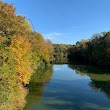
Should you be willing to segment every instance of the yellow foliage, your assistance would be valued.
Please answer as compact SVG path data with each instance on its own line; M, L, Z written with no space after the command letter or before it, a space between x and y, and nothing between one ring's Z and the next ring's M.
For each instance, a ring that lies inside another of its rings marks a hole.
M14 38L13 36L12 43L9 48L11 49L14 54L14 56L13 56L15 60L16 70L17 73L20 81L24 83L24 84L29 83L30 76L32 75L31 72L32 74L31 63L31 47L30 43L21 36L17 37L15 36Z
M19 110L24 107L23 106L25 103L25 97L27 93L26 89L24 89L23 84L25 85L28 84L30 79L33 72L32 70L37 69L38 66L44 63L49 63L51 58L52 52L50 46L51 48L51 44L45 42L45 41L41 34L32 31L31 27L27 21L22 16L18 16L15 14L15 10L16 10L13 5L9 5L0 1L0 81L0 100L0 110Z

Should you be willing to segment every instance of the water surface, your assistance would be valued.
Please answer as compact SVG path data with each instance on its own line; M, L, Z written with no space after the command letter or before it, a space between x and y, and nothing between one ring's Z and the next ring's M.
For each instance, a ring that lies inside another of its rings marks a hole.
M97 69L93 69L83 68L79 66L69 65L69 66L65 64L66 65L54 65L53 68L51 68L44 70L40 70L35 73L32 77L32 80L30 81L29 94L28 94L26 99L27 103L24 108L24 110L110 110L110 75L107 73L101 71L97 71Z

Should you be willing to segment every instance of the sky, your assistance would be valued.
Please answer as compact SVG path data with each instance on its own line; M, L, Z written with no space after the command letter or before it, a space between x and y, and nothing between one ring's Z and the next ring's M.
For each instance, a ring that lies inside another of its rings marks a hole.
M64 44L74 44L78 41L82 40L83 39L87 39L91 38L93 34L99 33L105 31L109 31L110 29L110 0L2 0L2 1L13 4L16 8L16 14L26 16L31 19L32 23L34 26L34 30L41 33L45 39L49 39L53 42L51 43Z

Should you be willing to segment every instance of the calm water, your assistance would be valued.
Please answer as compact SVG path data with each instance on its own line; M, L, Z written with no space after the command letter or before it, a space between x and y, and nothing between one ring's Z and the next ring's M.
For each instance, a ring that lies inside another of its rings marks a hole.
M110 110L110 75L107 74L99 71L99 70L86 67L76 66L69 65L54 65L53 68L51 68L44 70L37 71L32 77L32 80L30 81L29 94L28 94L26 99L27 103L24 108L24 110Z

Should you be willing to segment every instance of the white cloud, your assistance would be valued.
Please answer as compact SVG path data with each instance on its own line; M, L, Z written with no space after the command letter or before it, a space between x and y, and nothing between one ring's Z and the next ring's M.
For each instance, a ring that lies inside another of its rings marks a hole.
M57 37L65 37L66 35L66 34L55 32L51 32L53 33L44 34L42 35L46 38L52 40L56 38Z
M54 32L46 34L42 34L46 37L58 36L62 36L65 35L65 34Z

